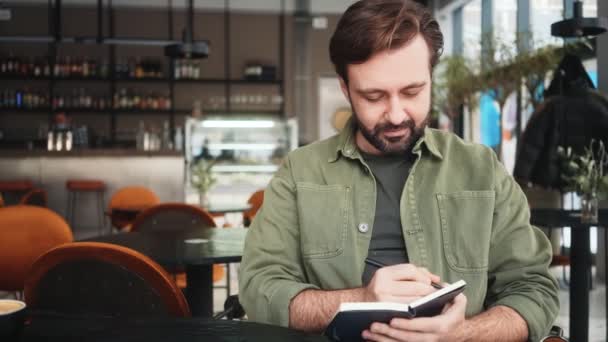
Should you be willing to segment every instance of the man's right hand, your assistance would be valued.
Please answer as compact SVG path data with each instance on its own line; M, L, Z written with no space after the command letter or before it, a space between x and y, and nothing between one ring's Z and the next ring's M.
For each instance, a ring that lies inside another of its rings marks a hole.
M383 267L377 270L365 290L365 301L379 301L388 302L409 303L424 296L437 290L431 286L431 282L440 282L440 277L431 273L426 269L418 267L412 264L399 264L397 265Z

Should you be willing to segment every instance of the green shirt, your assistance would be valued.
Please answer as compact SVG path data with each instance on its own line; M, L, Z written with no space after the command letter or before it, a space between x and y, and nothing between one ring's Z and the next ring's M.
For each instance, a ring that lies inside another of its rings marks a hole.
M411 166L415 160L415 156L409 152L405 154L386 156L372 155L360 152L365 162L370 169L376 183L376 207L373 230L368 253L368 258L386 265L392 265L408 262L402 223L400 216L400 204L403 191ZM366 264L362 277L362 284L367 285L378 267Z
M427 128L413 150L418 157L413 166L404 187L400 205L400 213L409 261L440 276L443 282L466 281L467 316L475 315L493 306L500 305L511 307L523 317L528 324L530 341L537 341L548 332L558 312L557 283L547 270L551 259L551 247L545 235L529 224L530 212L523 192L489 148L461 140L455 135ZM239 275L239 298L251 320L285 326L289 324L289 305L292 298L305 289L339 289L360 287L365 258L368 253L375 213L376 185L356 147L352 129L344 129L340 135L299 148L288 155L266 189L263 204L248 232ZM371 229L362 229L366 225Z

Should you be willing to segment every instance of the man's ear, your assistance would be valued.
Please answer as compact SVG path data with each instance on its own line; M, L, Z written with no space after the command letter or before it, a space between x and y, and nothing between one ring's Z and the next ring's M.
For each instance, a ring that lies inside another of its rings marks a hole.
M342 77L339 77L340 86L344 96L345 96L346 100L350 102L350 98L349 93L348 86Z

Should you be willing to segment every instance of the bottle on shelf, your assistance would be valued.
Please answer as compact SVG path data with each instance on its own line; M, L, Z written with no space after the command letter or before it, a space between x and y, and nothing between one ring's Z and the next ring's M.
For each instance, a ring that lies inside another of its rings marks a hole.
M173 149L173 142L171 138L171 134L169 121L165 120L163 123L162 137L161 142L161 149L168 150Z
M143 121L144 120L140 120L136 134L136 149L140 150L144 150L144 139L146 134L145 125Z
M73 136L71 131L67 131L65 134L65 150L67 151L71 151L73 146Z
M178 151L182 151L183 149L184 140L183 137L182 128L179 126L175 128L174 143L174 149Z
M176 59L174 62L174 79L177 80L181 79L182 78L181 67L181 63L179 59Z
M104 79L109 77L110 67L108 61L105 59L104 58L99 66L98 76L101 78L105 78Z

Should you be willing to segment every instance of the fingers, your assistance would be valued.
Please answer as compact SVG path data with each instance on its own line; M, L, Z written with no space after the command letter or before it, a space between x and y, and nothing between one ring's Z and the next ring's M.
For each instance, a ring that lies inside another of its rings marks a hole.
M437 290L430 285L425 283L416 282L412 281L401 281L397 282L392 282L386 285L385 290L393 296L399 297L404 296L420 298L433 292Z
M384 342L387 341L393 342L394 341L423 342L430 341L432 340L432 336L428 334L409 331L405 331L398 329L396 329L386 324L380 323L373 323L369 330L364 331L362 335L364 339L372 341Z
M362 336L365 341L384 342L400 342L398 341L390 338L384 335L373 333L368 330L365 330L362 334Z
M423 333L446 333L452 327L456 326L464 320L466 305L466 298L463 294L459 294L445 311L445 312L437 316L431 317L423 317L411 319L393 319L390 323L390 327L400 330Z
M382 274L389 274L389 276L392 280L403 281L414 281L429 284L436 279L439 281L439 277L430 273L427 269L423 268L419 268L412 264L399 264L397 265L389 266L381 268L378 272L382 272Z
M430 277L432 282L438 283L440 282L440 278L439 276L432 273L426 268L422 267L419 267L418 269L429 277Z
M425 268L420 268L412 264L400 264L383 267L377 270L369 284L366 288L366 300L371 301L388 301L402 303L408 303L434 292L436 289L431 286L431 282L439 282L439 277L431 273Z

